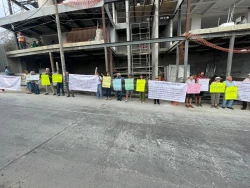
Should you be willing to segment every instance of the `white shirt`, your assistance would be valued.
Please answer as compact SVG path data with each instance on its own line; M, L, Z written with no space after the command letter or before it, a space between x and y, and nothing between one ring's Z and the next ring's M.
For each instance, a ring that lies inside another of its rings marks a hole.
M247 79L243 80L243 82L250 82L250 79L249 78L245 78Z
M102 81L102 77L100 76L99 75L98 81L98 85L101 84L103 83L100 81Z
M195 79L189 80L191 79L187 79L186 82L186 83L191 84L195 83Z

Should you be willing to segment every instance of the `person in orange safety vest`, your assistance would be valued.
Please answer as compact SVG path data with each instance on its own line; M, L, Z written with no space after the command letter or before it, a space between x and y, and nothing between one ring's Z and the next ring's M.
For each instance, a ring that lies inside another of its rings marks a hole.
M26 40L22 33L20 32L18 32L18 38L17 36L19 44L21 49L26 49Z

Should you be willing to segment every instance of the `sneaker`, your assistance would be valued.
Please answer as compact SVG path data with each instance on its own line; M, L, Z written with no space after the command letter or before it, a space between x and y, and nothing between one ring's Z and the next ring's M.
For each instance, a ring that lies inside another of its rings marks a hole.
M202 107L202 104L199 104L200 107Z
M188 108L189 108L189 105L186 104L185 106Z
M57 95L55 93L52 95Z
M50 93L45 93L45 95L48 95Z
M246 108L241 108L241 110L246 110Z
M70 97L70 95L66 96L69 97Z
M234 108L230 107L226 107L229 109L234 110Z
M189 105L189 107L194 108L192 105Z
M225 109L225 107L221 107L224 109Z
M56 95L59 96L60 96L60 94Z
M213 106L217 109L219 109L218 106Z
M160 103L157 104L160 105Z
M154 104L156 104L155 102Z
M75 97L73 94L72 97Z

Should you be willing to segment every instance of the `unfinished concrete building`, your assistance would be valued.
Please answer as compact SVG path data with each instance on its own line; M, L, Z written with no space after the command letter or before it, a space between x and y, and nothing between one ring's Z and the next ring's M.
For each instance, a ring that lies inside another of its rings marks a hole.
M140 0L94 0L90 1L82 0L69 0L58 2L58 6L66 67L69 72L79 74L93 74L96 68L105 75L106 70L114 74L120 72L125 78L129 73L137 77L141 74L151 79L163 73L169 81L181 81L191 74L196 74L203 70L208 77L218 75L223 76L230 75L240 78L245 77L250 71L250 4L249 0ZM0 19L0 26L14 33L22 32L26 38L40 39L44 45L25 49L18 49L6 52L8 63L14 72L23 72L24 69L42 71L47 67L51 67L56 72L55 61L60 65L61 60L57 32L54 3L50 0L26 1L29 5L22 3L22 0L8 0L14 4L21 6L24 11L17 13L13 12L9 15Z

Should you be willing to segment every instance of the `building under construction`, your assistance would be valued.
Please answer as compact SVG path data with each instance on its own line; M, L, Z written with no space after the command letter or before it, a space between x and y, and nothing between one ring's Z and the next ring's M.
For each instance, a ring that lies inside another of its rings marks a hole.
M238 78L245 77L250 71L250 0L130 0L70 0L54 2L50 0L30 0L26 1L20 0L8 0L8 6L6 12L6 17L0 18L0 27L8 30L7 34L22 32L25 37L43 41L41 46L31 48L29 43L26 49L18 49L11 51L6 51L7 62L14 72L23 72L24 69L42 71L47 67L51 67L53 71L57 71L55 67L56 61L61 67L60 45L58 39L58 22L61 30L61 43L63 47L66 68L69 72L77 74L93 74L97 66L100 73L108 72L114 73L120 72L125 78L129 73L137 77L142 74L151 80L163 72L169 81L181 81L191 74L196 74L202 71L206 72L207 77L218 75L222 76L231 75ZM20 11L13 11L13 6L20 7ZM59 22L56 18L56 10L56 6L59 14Z

